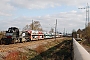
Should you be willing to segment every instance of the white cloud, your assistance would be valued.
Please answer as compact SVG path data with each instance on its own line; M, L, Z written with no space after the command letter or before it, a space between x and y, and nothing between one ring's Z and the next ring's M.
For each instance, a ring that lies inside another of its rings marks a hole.
M20 17L15 16L14 19L12 17L6 21L6 19L1 21L0 24L1 25L0 28L1 28L5 30L7 29L5 28L12 26L16 26L22 29L26 24L30 24L32 20L32 19L36 21L36 20L40 21L40 22L42 26L45 30L50 30L50 27L54 27L55 25L55 21L57 18L58 22L58 26L57 24L58 30L63 31L63 30L65 27L67 31L73 31L71 30L75 28L76 29L80 28L78 27L83 28L85 23L85 11L82 11L82 13L80 13L74 10L73 10L69 12L65 11L67 12L62 12L51 15L48 15L48 14L44 16L30 17L24 16L23 18L22 16ZM6 16L11 16L12 16L14 11L16 8L25 9L42 9L52 7L61 6L65 5L78 7L85 6L87 2L90 2L90 0L0 0L0 16L5 16L4 18L6 18ZM18 18L15 18L16 17Z
M7 13L3 12L0 12L0 16L12 16L12 14L5 12Z
M11 0L0 0L0 16L12 16L11 11L13 11L15 9L14 6L13 6L10 4Z
M1 23L0 24L4 23L5 25L4 24L4 29L11 26L16 26L20 28L21 29L27 24L31 24L32 23L32 19L35 21L40 21L41 24L43 29L47 30L48 32L52 26L54 29L55 25L55 20L57 19L58 20L58 24L57 27L58 31L62 31L62 33L64 28L68 31L66 32L70 32L74 29L84 28L85 21L85 17L84 16L83 18L84 14L83 12L82 14L77 12L71 12L73 11L70 12L64 12L66 13L62 12L57 14L42 16L32 17L27 17L23 16L25 17L20 17L13 19L8 20ZM1 25L0 27L1 29Z
M0 10L5 11L13 10L14 8L15 7L10 4L11 0L0 0Z
M65 5L73 6L71 5L79 7L84 5L88 2L90 2L90 0L13 0L12 3L18 7L32 9L36 9L45 8L58 6Z
M52 7L61 6L65 5L74 6L80 7L86 5L87 2L90 2L90 0L0 0L0 16L12 16L13 15L12 11L13 13L15 9L16 10L18 8L31 9L42 9Z
M47 0L37 0L39 1L33 0L13 0L14 5L18 6L22 8L34 9L38 9L42 8L53 7L61 5L58 3L53 2L55 1Z

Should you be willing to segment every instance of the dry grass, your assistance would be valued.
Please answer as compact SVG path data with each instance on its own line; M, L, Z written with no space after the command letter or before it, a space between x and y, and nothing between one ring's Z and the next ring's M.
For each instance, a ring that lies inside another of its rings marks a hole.
M27 49L23 47L23 49L25 49L27 52L22 52L22 51L12 51L12 52L9 52L9 54L6 56L5 60L29 60L29 59L35 58L35 57L38 57L36 58L37 59L37 58L39 59L42 58L42 59L45 58L46 54L48 59L49 59L48 56L50 57L54 56L53 54L54 54L54 52L56 53L59 50L58 47L53 47L57 45L59 46L61 46L59 45L63 41L63 39L52 40L51 42L50 40L46 40L45 42L47 42L47 44L43 44L44 42L42 42L42 45L41 44L39 44L39 47L37 43L37 47L35 49L32 49L32 50L28 48L28 49ZM41 40L40 43L41 43ZM53 52L53 51L55 51ZM44 53L44 52L46 52ZM43 55L43 54L45 54ZM20 49L21 50L21 49ZM43 53L43 54L42 54ZM51 55L50 55L51 54ZM56 55L55 55L56 56ZM45 60L45 59L44 59Z
M39 46L35 48L35 51L39 54L45 51L46 50L44 46L43 45L39 45Z
M54 41L47 43L44 47L48 48L47 49L47 50L43 52L41 51L44 51L40 49L38 49L38 48L42 48L43 49L42 47L44 46L40 46L36 49L38 50L36 51L41 52L43 53L40 53L40 54L29 60L72 60L70 59L71 57L70 44L70 40L64 40L60 41L62 40L55 41L54 39Z
M9 52L9 53L4 60L27 60L26 54L24 53L22 53L18 51L11 51L13 52Z

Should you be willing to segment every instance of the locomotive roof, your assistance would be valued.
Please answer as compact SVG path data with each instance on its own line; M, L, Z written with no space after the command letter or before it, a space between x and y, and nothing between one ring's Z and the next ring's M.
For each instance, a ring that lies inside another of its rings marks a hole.
M20 30L16 27L11 27L7 30L14 30L15 32L15 30L19 31Z
M10 27L10 29L19 29L16 27Z

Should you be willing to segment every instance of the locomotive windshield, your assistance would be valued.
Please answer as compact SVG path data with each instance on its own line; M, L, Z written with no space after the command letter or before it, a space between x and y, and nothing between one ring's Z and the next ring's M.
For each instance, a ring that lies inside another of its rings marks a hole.
M12 27L7 30L9 31L6 31L6 36L14 36L19 37L19 29L15 27Z
M14 34L12 33L6 33L6 36L12 36Z

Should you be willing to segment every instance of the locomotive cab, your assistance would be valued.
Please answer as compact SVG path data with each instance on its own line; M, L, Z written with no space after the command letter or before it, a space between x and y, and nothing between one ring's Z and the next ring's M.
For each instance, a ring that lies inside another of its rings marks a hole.
M9 31L6 31L6 42L5 40L6 44L15 43L16 39L17 41L19 37L19 29L15 27L12 27L7 30Z

